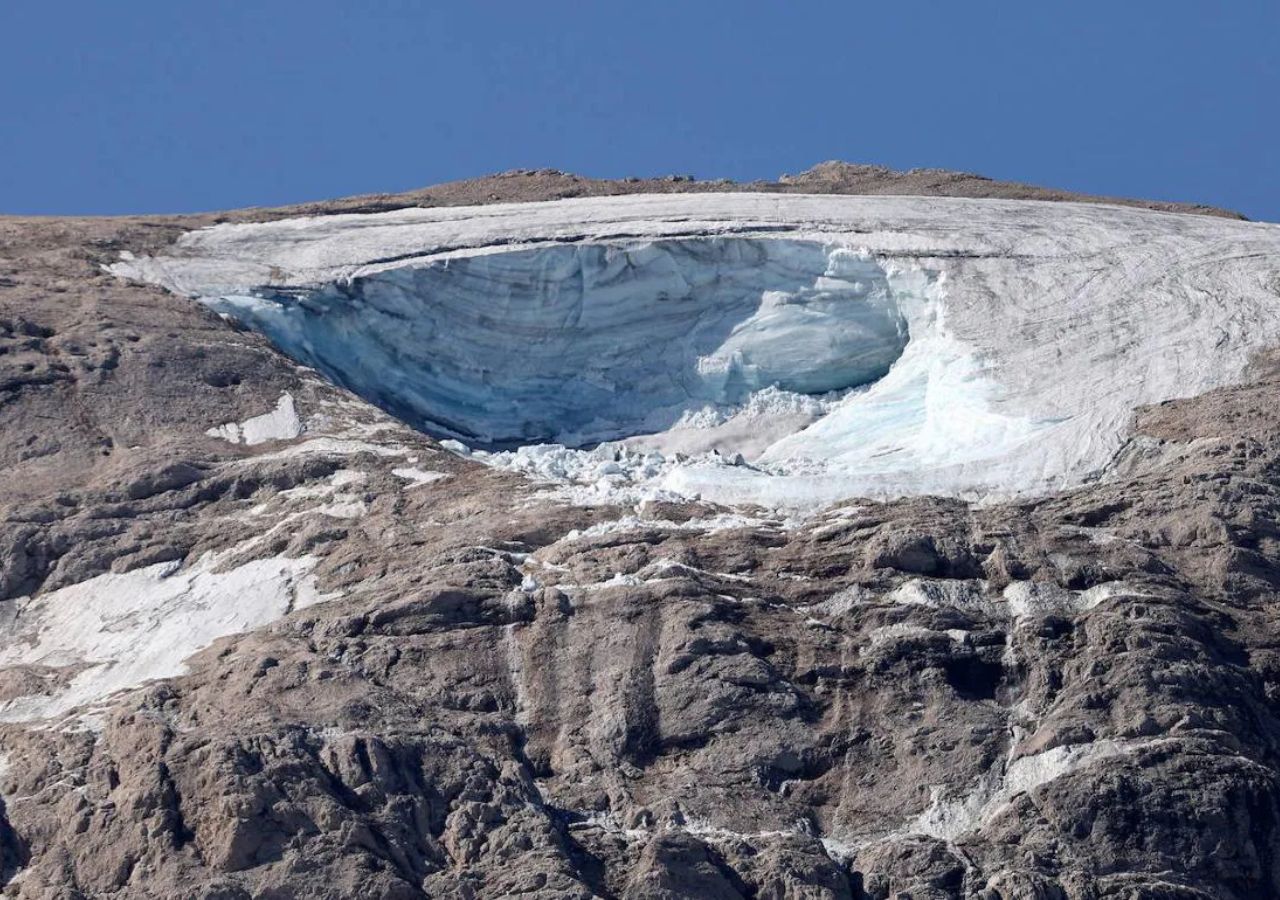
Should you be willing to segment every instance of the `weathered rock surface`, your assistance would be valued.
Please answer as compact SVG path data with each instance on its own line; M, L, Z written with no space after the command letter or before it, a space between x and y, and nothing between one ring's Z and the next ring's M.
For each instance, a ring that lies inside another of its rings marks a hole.
M212 217L101 220L0 219L0 622L9 641L67 597L105 617L199 565L231 578L254 560L310 560L269 624L197 634L184 670L43 718L31 714L129 659L131 649L93 645L91 658L26 657L0 670L0 876L7 896L181 898L501 897L1013 898L1248 898L1280 895L1280 625L1273 606L1280 583L1280 367L1259 358L1247 383L1141 411L1131 440L1105 479L1069 494L983 508L935 498L843 505L799 522L694 502L625 508L566 506L529 481L457 458L190 301L102 274L119 251L150 252ZM311 207L311 213L423 203L545 198L566 191L654 190L654 182L600 184L553 173L524 173L409 195ZM962 190L1012 196L998 183L825 166L770 189ZM228 440L219 427L273 412L287 394L299 428L262 427L254 444Z

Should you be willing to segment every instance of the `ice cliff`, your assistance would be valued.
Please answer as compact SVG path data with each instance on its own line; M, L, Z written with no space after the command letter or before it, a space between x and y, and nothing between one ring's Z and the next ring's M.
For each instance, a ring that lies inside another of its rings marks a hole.
M258 328L287 353L415 424L486 446L557 442L579 445L665 430L692 408L740 404L753 393L769 386L800 394L824 393L872 382L885 374L907 344L906 322L884 273L874 261L809 242L711 238L617 244L582 243L436 261L378 272L309 291L214 297L209 304Z

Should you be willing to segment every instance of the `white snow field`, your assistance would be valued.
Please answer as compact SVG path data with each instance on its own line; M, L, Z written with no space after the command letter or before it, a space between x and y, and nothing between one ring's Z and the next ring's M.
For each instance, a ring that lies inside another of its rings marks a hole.
M111 271L189 295L265 333L281 350L418 427L458 439L449 446L483 461L574 485L572 496L587 502L672 493L723 502L807 508L854 496L884 497L928 493L992 500L1070 487L1102 471L1124 442L1135 406L1198 393L1237 380L1254 353L1280 343L1280 226L1106 205L942 198L730 194L616 197L287 219L263 224L221 225L186 234L164 256L122 259Z
M7 606L7 614L0 622L0 667L31 666L34 685L54 676L71 674L63 685L52 679L53 690L39 690L0 701L0 723L60 716L77 707L151 680L183 674L186 659L221 637L253 630L290 612L327 598L318 593L311 571L317 560L313 557L267 557L225 570L220 567L232 554L206 554L184 570L178 561L160 563L121 574L109 573L32 598L22 596Z

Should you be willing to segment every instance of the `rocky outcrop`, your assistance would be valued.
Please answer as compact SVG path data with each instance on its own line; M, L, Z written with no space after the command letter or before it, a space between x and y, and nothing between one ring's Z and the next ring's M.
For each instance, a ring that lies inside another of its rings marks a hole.
M228 214L234 220L335 213L371 213L411 207L475 205L496 202L524 202L578 197L737 191L825 194L939 196L1112 203L1173 212L1187 212L1243 219L1241 213L1206 205L1098 196L993 179L978 174L926 168L901 171L878 165L856 164L832 160L795 174L783 174L775 181L734 182L728 179L700 180L688 174L646 178L596 179L552 169L519 169L491 176L446 183L402 194L374 194L274 209Z

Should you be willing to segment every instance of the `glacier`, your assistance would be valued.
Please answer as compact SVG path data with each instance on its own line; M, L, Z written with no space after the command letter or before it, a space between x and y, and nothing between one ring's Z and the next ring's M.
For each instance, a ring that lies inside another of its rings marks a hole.
M667 429L692 410L737 405L767 386L798 394L826 393L868 383L885 375L907 343L907 326L894 292L877 263L844 249L793 241L713 238L616 244L584 243L444 260L383 271L305 292L283 291L215 297L209 305L260 330L285 352L414 425L486 447L553 442L580 446Z
M990 501L1062 489L1099 476L1126 441L1135 407L1202 392L1238 379L1255 353L1280 341L1280 226L1103 205L1026 201L726 193L619 197L295 218L255 224L224 224L188 233L156 257L123 257L109 271L181 292L260 331L287 354L418 427L454 439L446 445L475 459L561 484L575 501L600 503L672 495L778 507L814 507L846 498L935 494Z

